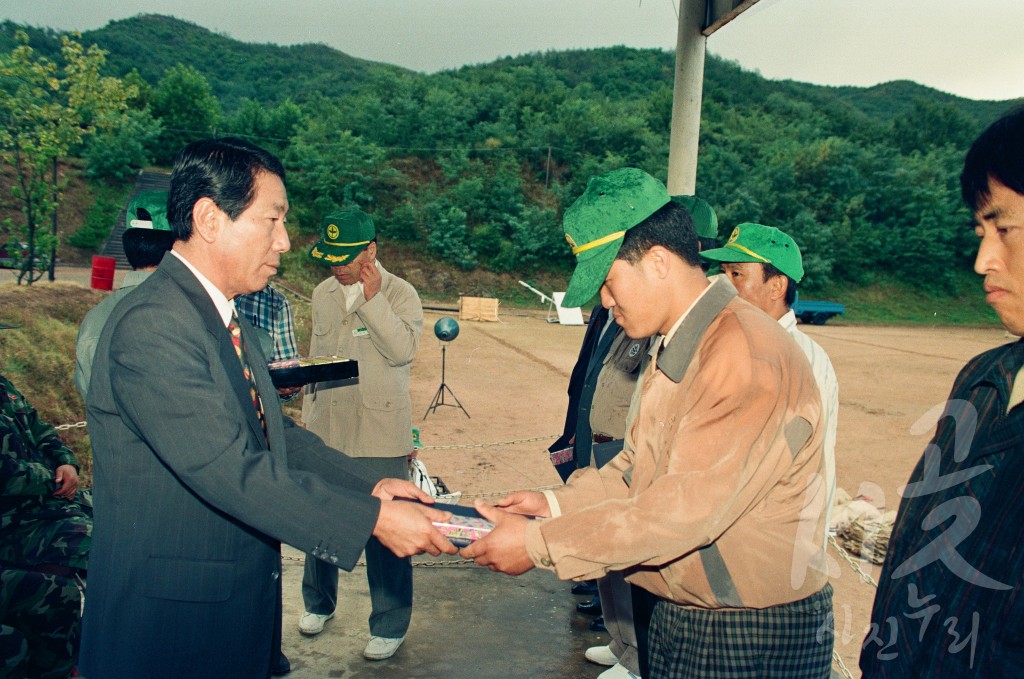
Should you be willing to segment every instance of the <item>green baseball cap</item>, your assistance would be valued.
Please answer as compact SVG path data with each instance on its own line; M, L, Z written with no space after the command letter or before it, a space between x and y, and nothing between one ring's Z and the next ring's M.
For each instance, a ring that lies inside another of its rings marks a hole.
M677 195L671 197L671 200L684 206L692 217L697 237L714 239L718 237L718 220L715 212L708 202L693 195Z
M172 231L167 218L167 205L168 191L142 191L131 200L128 207L126 221L126 228L149 229L160 231Z
M787 234L777 228L751 223L742 223L734 229L725 246L701 252L701 257L712 262L743 262L770 263L783 273L798 283L804 275L800 250L794 240Z
M642 222L670 201L665 185L645 172L635 168L624 168L606 173L590 179L584 192L566 211L563 218L565 237L577 259L576 266L561 306L567 308L578 307L590 300L600 288L619 251L626 231Z
M369 245L376 237L375 227L370 216L357 208L346 208L325 217L322 223L322 236L308 254L314 261L331 266L344 265L353 259Z

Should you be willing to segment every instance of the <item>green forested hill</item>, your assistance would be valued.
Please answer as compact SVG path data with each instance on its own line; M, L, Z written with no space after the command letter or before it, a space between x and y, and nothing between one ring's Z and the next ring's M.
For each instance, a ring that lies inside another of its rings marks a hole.
M186 21L159 15L141 15L128 19L112 21L100 29L82 33L82 44L96 44L108 52L107 63L109 73L122 77L135 68L149 84L156 84L168 69L180 63L192 66L206 77L225 110L233 110L246 98L268 103L277 103L285 100L304 101L316 93L332 96L342 96L380 71L403 71L399 67L357 59L322 44L308 44L284 47L270 44L243 43ZM46 52L54 52L60 46L55 34L44 29L33 31L33 45ZM8 22L0 33L0 49L10 49L14 26Z
M566 272L571 263L561 236L560 215L595 173L635 165L665 180L675 58L670 51L621 47L528 54L429 75L357 59L322 45L283 46L246 44L172 17L144 15L111 23L81 38L108 51L106 72L135 81L141 87L132 124L81 150L91 171L100 165L167 163L182 143L217 132L247 136L279 153L287 166L293 225L311 235L323 215L342 205L357 205L372 213L383 235L461 269L481 268L527 276L536 271ZM723 239L737 222L773 224L791 233L804 250L807 290L870 284L881 275L924 288L952 290L956 271L968 268L974 244L958 195L957 178L964 151L974 135L1015 103L970 101L909 82L892 82L869 88L829 87L766 79L730 61L707 56L697 192L718 210ZM42 54L56 54L60 35L46 29L33 29L30 44ZM0 55L11 50L16 25L0 23ZM137 151L131 160L110 156L130 146Z
M134 68L150 83L158 82L166 70L178 63L190 64L205 76L226 110L233 110L245 98L275 104L285 100L306 101L313 92L342 97L377 72L403 70L396 67L357 59L321 44L308 44L285 47L269 44L243 43L193 24L169 17L156 15L143 15L130 19L113 21L101 29L84 33L81 40L86 43L94 42L109 52L108 63L113 73L122 76Z
M970 100L930 88L911 81L902 80L885 83L866 88L848 87L822 88L837 98L846 101L864 113L880 121L891 121L894 117L910 112L914 101L919 99L931 101L938 104L949 104L979 121L986 123L996 118L1007 109L1007 102ZM803 84L802 87L814 87Z

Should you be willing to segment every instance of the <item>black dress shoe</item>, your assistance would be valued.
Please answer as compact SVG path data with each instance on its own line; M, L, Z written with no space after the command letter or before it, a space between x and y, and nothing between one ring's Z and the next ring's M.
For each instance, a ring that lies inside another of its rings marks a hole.
M595 618L589 623L589 630L596 632L607 632L605 621L603 615Z
M581 602L576 605L576 610L581 613L588 615L600 615L602 612L602 606L599 598L595 596L589 601L585 602Z
M592 580L581 581L571 586L571 593L575 595L594 595L598 592L596 581Z
M282 653L279 653L277 658L271 664L271 676L283 676L288 674L291 670L290 660Z

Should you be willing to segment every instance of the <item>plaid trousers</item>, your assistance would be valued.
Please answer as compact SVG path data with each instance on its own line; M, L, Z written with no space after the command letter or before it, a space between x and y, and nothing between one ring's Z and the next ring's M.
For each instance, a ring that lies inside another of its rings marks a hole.
M742 678L827 679L831 672L833 637L831 630L832 588L828 583L821 591L802 600L765 609L719 610L684 608L660 599L654 607L650 628L650 679L738 679Z

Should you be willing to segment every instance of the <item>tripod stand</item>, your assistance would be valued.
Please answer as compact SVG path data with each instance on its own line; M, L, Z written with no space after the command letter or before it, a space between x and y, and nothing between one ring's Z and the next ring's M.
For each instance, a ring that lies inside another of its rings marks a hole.
M457 407L463 411L469 419L471 417L450 388L445 382L445 372L446 350L447 343L442 342L441 346L442 350L442 370L441 383L425 413L423 419L425 420L428 414L435 412L438 407L444 406ZM454 404L445 402L445 391L455 400Z

